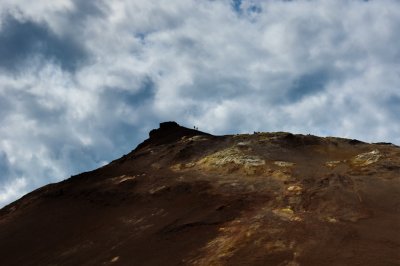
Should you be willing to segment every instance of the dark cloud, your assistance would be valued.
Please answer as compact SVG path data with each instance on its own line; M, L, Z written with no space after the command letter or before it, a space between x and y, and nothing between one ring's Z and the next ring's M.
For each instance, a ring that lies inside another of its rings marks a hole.
M325 89L325 85L329 82L331 73L330 71L320 69L316 71L308 74L305 74L295 79L291 88L287 91L287 95L285 98L290 101L298 101L310 95L315 95L315 93L321 92Z
M116 153L114 157L109 156L110 161L121 152L125 153L129 151L137 144L139 140L145 138L147 133L146 131L142 131L144 126L146 128L146 121L153 123L156 118L149 108L151 105L156 92L155 84L151 78L145 77L141 83L139 88L108 88L101 93L100 113L108 115L103 115L101 120L97 126L101 129L102 133L108 136L114 136L112 141L120 147L120 151ZM138 125L134 122L138 119L143 122L143 125Z
M236 0L232 0L231 3L232 9L239 15L244 15L244 14L248 15L257 14L262 12L262 10L261 6L251 1Z
M6 153L5 153L2 151L0 151L0 186L4 181L8 181L9 176L10 172L10 167L8 159Z
M12 104L10 98L2 97L0 97L0 117L4 117L10 112L14 109Z
M380 100L382 106L384 106L387 112L387 115L394 121L398 119L398 115L400 114L400 95L392 94L386 97L382 97Z
M9 14L3 21L2 28L0 32L0 66L3 70L7 70L12 72L20 69L22 65L29 63L30 59L37 57L53 61L64 69L70 71L74 71L83 63L88 59L88 53L84 48L73 39L66 37L57 35L46 25L27 20L23 21L18 20Z
M106 101L109 103L117 102L122 104L126 104L128 106L137 107L141 105L145 105L149 103L149 101L153 100L155 95L155 84L153 80L149 77L145 77L142 81L139 88L132 87L130 88L110 88L104 91L104 99L113 99L110 101Z
M242 0L232 0L231 3L232 7L236 12L240 13L242 12L241 8Z
M75 27L71 27L75 30L76 30L77 26L83 26L87 19L91 17L100 17L104 16L107 11L107 7L104 5L103 1L97 0L99 1L91 1L73 0L74 9L71 11L66 13L65 16L66 20L71 22L74 23Z

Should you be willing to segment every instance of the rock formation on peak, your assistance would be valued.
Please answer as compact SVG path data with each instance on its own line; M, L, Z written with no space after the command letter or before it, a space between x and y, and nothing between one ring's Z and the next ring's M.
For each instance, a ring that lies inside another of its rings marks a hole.
M179 125L178 123L172 121L166 122L160 123L159 129L154 129L149 132L149 139L143 142L140 146L141 147L151 144L156 145L164 144L176 141L180 139L185 136L187 137L199 135L209 135L209 134L196 130L187 128Z
M357 140L329 137L323 138L310 135L296 135L284 132L215 136L196 130L183 127L174 122L165 122L149 133L149 138L130 153L96 170L78 175L59 183L47 185L28 194L0 210L0 265L283 265L400 265L400 147L386 143L369 144Z

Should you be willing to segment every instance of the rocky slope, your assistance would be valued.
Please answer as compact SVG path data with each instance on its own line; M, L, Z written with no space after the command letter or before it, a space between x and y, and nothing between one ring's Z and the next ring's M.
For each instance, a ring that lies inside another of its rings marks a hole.
M400 148L387 143L369 144L358 141L332 137L324 138L308 135L296 135L281 132L238 135L214 136L169 122L160 124L160 128L150 132L150 137L129 154L97 170L81 174L59 183L42 187L0 210L0 265L288 265L400 265Z

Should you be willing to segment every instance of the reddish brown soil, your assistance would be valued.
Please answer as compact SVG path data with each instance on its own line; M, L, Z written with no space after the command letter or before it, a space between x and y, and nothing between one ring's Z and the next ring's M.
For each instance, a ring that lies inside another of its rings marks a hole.
M80 174L62 182L48 185L32 192L0 210L0 265L288 265L400 265L400 148L386 143L374 144L339 138L324 138L279 132L247 135L214 136L198 131L185 128L173 123L163 123L160 128L151 132L150 137L129 154L95 171Z

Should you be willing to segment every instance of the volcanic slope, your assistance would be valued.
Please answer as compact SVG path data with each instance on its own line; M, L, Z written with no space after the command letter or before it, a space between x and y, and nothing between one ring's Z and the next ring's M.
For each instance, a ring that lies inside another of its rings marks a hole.
M150 132L150 137L129 154L99 169L78 175L59 183L47 185L28 194L0 210L0 265L244 265L325 265L400 265L400 147L386 143L368 144L361 141L330 137L323 138L309 135L296 135L281 132L215 136L180 126L174 122L166 122Z

